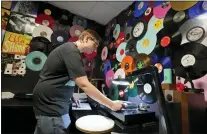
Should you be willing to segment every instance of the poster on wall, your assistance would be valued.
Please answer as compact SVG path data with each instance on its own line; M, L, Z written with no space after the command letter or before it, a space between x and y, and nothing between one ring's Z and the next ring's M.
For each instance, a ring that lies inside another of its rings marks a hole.
M27 55L25 54L29 53L29 45L32 38L31 36L19 34L6 31L4 38L4 40L2 46L2 53L14 54L23 55Z
M16 12L31 16L35 17L37 16L37 12L39 4L39 2L35 1L37 2L33 1L14 1L12 2L12 6L11 10L12 12Z
M12 1L1 1L1 5L2 7L7 9L11 9Z
M7 30L8 31L17 33L22 34L29 35L31 36L34 29L34 28L38 26L40 24L36 24L35 22L35 18L26 16L20 14L14 13L12 13L10 17L10 19L8 23Z
M10 14L10 11L5 9L1 8L1 19L2 17L1 22L1 27L2 29L6 29L6 28Z

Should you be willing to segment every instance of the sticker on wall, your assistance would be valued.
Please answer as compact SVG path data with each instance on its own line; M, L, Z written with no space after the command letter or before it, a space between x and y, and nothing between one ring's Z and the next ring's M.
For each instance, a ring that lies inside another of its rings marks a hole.
M135 4L134 17L138 17L137 18L141 16L146 10L148 6L148 2L146 1L144 1L140 2L142 1L137 1Z
M119 24L116 24L115 28L113 32L113 36L116 40L119 36L120 32L121 29Z
M154 33L158 33L163 27L163 19L164 21L163 17L162 19L157 18L154 16L152 16L148 23L148 31Z
M156 18L164 18L168 11L171 7L170 2L163 2L162 4L153 8L153 13Z

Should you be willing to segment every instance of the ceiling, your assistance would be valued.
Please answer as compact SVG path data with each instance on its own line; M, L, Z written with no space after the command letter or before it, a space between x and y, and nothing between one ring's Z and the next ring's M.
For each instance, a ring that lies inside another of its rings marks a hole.
M100 24L105 25L112 19L116 16L122 11L131 5L133 1L89 1L91 2L87 1L49 1L49 3L53 5L62 9L65 9L69 11L74 14L82 16L88 19L93 20L99 23Z

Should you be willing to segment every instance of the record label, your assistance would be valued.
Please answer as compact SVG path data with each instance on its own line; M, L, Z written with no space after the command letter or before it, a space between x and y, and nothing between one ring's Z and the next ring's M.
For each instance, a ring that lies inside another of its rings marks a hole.
M126 55L125 52L126 47L127 43L124 42L120 44L116 51L116 58L120 63Z
M190 54L188 54L184 55L181 59L181 63L184 67L193 66L196 62L196 60L194 56Z
M131 56L125 56L121 63L121 68L124 69L125 73L128 73L133 71L135 67L134 60Z
M147 30L147 26L145 22L140 20L139 20L135 26L133 27L132 32L132 36L137 39L140 39L146 34Z
M147 82L144 86L144 90L146 94L150 94L152 92L152 88L150 84L148 83Z
M182 21L183 21L186 16L185 12L184 11L180 11L176 13L173 17L173 21L177 23L181 22Z
M116 24L116 26L113 32L113 36L116 40L119 36L120 32L120 25L118 24Z
M187 37L186 37L188 41L192 41L193 42L194 41L195 42L201 39L202 39L205 34L205 30L201 27L194 27L187 32Z
M51 42L55 45L59 45L63 44L67 42L69 38L68 34L64 31L57 31L53 32L53 34L51 36Z
M160 45L161 43L161 46L165 47L169 45L171 40L169 36L164 36L161 40Z
M154 16L153 15L149 21L148 25L148 29L149 31L154 33L154 32L158 33L163 27L163 19L164 21L163 17L162 19L157 18Z
M51 40L51 38L50 38L53 32L52 29L49 28L49 27L41 25L40 25L34 29L32 35L34 37L38 37L39 36L47 38L50 42Z
M78 25L74 25L70 28L70 32L69 30L71 36L73 37L74 36L79 37L80 35L84 30L84 28Z
M105 46L102 50L101 57L102 61L106 60L106 59L108 55L108 48Z

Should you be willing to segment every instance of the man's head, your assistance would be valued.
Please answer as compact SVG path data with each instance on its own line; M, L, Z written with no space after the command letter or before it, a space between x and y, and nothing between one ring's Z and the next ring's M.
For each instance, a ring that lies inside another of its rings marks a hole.
M82 49L84 49L81 51L85 52L89 52L88 53L92 52L97 49L97 46L98 48L100 41L101 43L101 39L97 32L96 32L93 30L88 29L84 31L83 31L79 37L79 40L78 40L81 44Z

